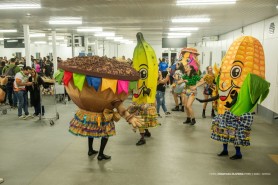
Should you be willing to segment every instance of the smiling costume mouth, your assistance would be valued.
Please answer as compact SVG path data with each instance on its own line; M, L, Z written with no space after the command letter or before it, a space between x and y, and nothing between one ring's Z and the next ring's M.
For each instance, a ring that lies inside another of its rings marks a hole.
M145 94L149 96L151 91L151 89L146 87L148 86L145 85L145 82L143 82L142 86L138 88L137 92L138 92L140 93L135 93L132 95L136 98L138 98L143 92L143 97Z
M229 96L230 96L232 100L230 103L228 100L224 106L228 108L230 108L235 104L237 100L238 94L237 90L235 90L235 88L239 89L241 87L236 86L233 82L233 80L231 80L231 85L227 90L223 91L220 88L219 91L219 99L222 101L226 101Z

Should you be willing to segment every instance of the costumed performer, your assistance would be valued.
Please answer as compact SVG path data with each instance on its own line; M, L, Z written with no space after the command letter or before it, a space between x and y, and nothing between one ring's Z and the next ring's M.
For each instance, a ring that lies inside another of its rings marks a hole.
M263 48L259 40L251 36L242 36L234 41L227 52L222 61L219 74L216 80L217 88L219 92L218 107L218 115L212 120L212 131L211 138L218 141L223 142L223 151L217 155L220 156L228 156L228 143L233 143L235 147L236 154L229 158L234 160L243 158L240 150L240 146L250 146L250 136L251 126L253 122L253 115L251 114L257 103L262 102L267 96L269 91L270 83L265 80L265 61Z
M128 88L139 79L139 73L126 63L117 61L117 60L104 57L92 56L94 57L76 57L63 62L59 62L58 67L64 70L64 76L63 81L67 92L71 99L79 108L74 117L70 123L69 130L73 135L88 137L88 155L90 156L98 153L97 160L106 160L112 157L104 154L104 150L110 136L116 135L114 122L118 122L121 116L125 118L127 122L131 124L135 128L139 126L142 126L143 122L127 111L123 105L123 101L128 97ZM101 143L99 151L93 150L93 144L94 138L101 138Z
M146 143L145 136L150 138L151 134L147 128L158 126L157 118L156 120L157 115L155 105L155 100L157 83L158 75L158 65L156 55L152 47L145 41L141 32L138 32L136 36L137 38L137 44L134 50L133 57L133 66L140 74L140 78L138 81L137 88L133 90L133 97L132 101L133 103L128 109L131 114L137 115L144 119L144 124L139 130L141 137L136 144L137 146L142 145Z

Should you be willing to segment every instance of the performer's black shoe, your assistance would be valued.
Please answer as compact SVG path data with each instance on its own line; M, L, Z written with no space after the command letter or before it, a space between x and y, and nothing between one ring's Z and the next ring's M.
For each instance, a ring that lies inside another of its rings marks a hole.
M228 151L222 151L222 152L216 155L220 156L228 156Z
M146 143L145 139L140 139L136 144L137 146L144 145Z
M173 111L179 111L179 106L174 107L176 108L170 109Z
M194 125L196 122L195 118L192 118L190 125Z
M144 135L146 137L151 137L151 133L148 131L149 132L145 132Z
M97 159L100 161L102 160L106 160L111 159L111 156L110 156L103 154L102 155L98 155Z
M229 158L231 159L232 160L242 159L242 155L235 155Z
M205 111L203 108L202 117L202 118L206 118Z
M94 155L98 153L98 151L94 150L89 150L88 152L88 156L90 156Z
M180 111L184 112L184 106L182 106L180 110Z
M191 123L191 118L187 118L186 121L183 122L183 124L187 124Z

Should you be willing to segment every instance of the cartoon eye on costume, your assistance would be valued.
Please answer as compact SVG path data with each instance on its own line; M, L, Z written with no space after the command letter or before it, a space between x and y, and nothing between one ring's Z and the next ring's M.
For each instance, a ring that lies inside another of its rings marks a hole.
M241 75L242 69L240 66L234 65L236 66L233 66L230 72L230 76L233 78L237 78Z
M142 67L139 71L140 75L140 79L144 80L145 79L148 77L148 73L147 69L143 68Z

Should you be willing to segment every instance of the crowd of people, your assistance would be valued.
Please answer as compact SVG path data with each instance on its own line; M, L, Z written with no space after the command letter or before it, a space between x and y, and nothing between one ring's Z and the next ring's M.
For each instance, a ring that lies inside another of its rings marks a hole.
M53 78L53 74L54 70L53 68L53 64L49 57L45 57L40 59L35 59L31 55L32 66L26 66L26 62L24 58L20 59L12 58L8 61L6 57L0 57L1 64L0 71L1 78L7 78L7 83L1 86L2 91L5 92L5 96L1 102L0 101L1 105L9 105L11 108L18 109L18 119L25 119L30 118L36 116L44 116L44 108L41 104L40 95L40 91L41 85L44 85L42 77ZM28 93L30 93L30 105L34 107L34 113L30 115L28 108L29 104L28 97ZM57 59L60 60L60 58Z

